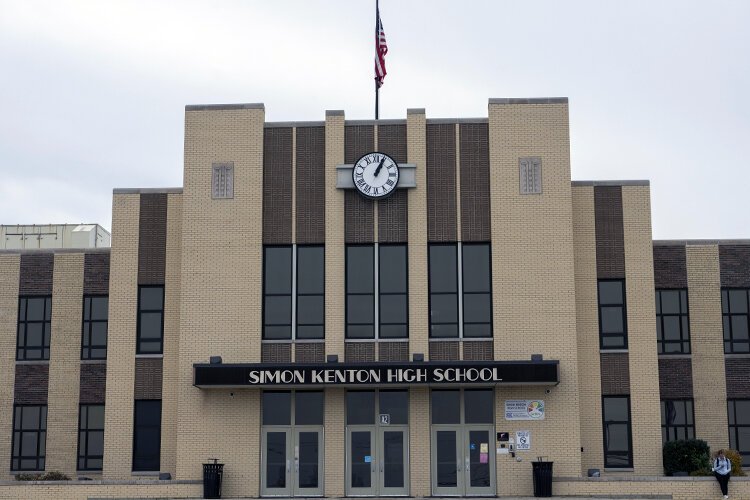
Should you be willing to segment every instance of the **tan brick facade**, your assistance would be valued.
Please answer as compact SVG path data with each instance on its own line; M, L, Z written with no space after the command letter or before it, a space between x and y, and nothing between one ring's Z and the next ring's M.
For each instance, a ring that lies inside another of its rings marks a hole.
M424 354L425 363L531 362L532 356L559 361L559 385L498 384L494 386L494 432L531 431L532 450L496 455L497 442L488 443L498 497L532 495L531 461L540 455L554 461L555 494L675 493L675 498L696 499L696 493L679 481L647 481L630 477L662 475L659 356L656 354L654 244L651 235L650 189L647 182L571 182L568 99L491 99L486 119L428 120L423 109L409 109L405 119L385 123L346 121L343 111L327 111L324 122L266 125L263 105L188 106L185 125L184 188L115 190L110 265L103 484L25 485L42 499L145 495L143 485L126 484L134 476L168 472L178 481L201 478L201 465L213 457L225 464L224 497L255 497L261 495L266 451L262 449L262 391L239 382L215 388L194 385L194 366L220 355L223 365L264 363L265 367L313 361L320 367L333 354L339 362L411 362L414 354ZM13 402L48 398L46 470L77 474L78 392L95 399L99 370L81 363L82 300L87 284L85 250L54 252L54 268L32 273L35 262L47 262L50 252L0 253L0 460L11 458ZM284 178L277 190L291 197L291 215L283 212L284 236L266 234L267 241L325 245L325 341L263 341L263 234L275 231L276 219L264 218L264 137L269 129L291 131L291 180ZM737 285L745 276L743 247L749 244L732 242L731 262L720 265L719 242L673 243L685 246L692 354L681 356L685 371L691 373L697 437L707 440L712 448L727 447L725 354L722 346L721 288L723 272ZM346 341L346 226L366 220L374 226L363 241L404 242L408 245L408 343ZM430 339L429 244L491 241L492 339ZM397 205L354 203L337 187L337 169L354 153L349 135L364 143L388 140L416 168L416 186ZM431 388L423 385L400 386L409 390L406 493L412 497L432 496L437 467L432 462ZM320 450L324 497L339 497L347 494L346 390L354 386L304 387L325 390L324 431ZM49 362L15 362L19 291L40 295L51 278L52 288L52 347ZM630 396L633 469L604 471L605 481L581 480L589 468L604 469L602 393ZM628 347L615 352L601 349L597 279L625 279ZM133 473L134 400L161 399L159 472ZM139 285L164 286L163 353L137 355ZM541 400L545 402L545 420L506 420L506 400ZM231 164L234 167L233 198L216 199L212 196L212 166ZM527 157L541 160L541 193L521 194L520 162ZM199 495L199 484L160 484L153 497ZM489 193L473 204L470 187L484 183ZM436 199L449 198L456 207L436 215ZM323 191L304 185L322 168ZM0 484L0 499L28 491ZM48 382L48 387L30 388L32 375ZM711 491L708 482L696 482L695 492ZM439 139L447 134L452 146L440 149ZM10 470L0 472L0 479L11 478ZM409 207L404 219L398 207ZM452 184L443 190L440 178ZM373 211L363 218L355 211Z

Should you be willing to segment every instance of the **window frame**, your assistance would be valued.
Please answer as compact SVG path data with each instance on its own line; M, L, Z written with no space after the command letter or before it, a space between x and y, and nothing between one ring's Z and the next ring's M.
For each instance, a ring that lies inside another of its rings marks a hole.
M306 428L325 427L325 416L326 400L325 389L269 389L261 390L260 395L260 426L267 428L271 427L280 428L292 428L299 427ZM313 424L297 423L297 395L300 393L313 393L320 394L322 398L321 413L321 424ZM279 393L288 394L290 399L289 410L289 424L279 423L265 423L264 407L265 409L264 395L270 393Z
M724 354L746 354L750 353L750 288L746 287L721 287L722 317L722 325L724 349ZM735 340L733 332L732 319L733 316L745 317L748 325L749 334L747 340ZM746 313L732 313L729 295L731 291L744 291L745 295ZM747 346L747 350L735 350L735 344L742 344ZM727 324L730 329L727 330Z
M93 301L89 304L89 318L86 318L86 301L95 298L105 298L109 299L109 295L103 294L89 294L83 296L82 321L81 350L81 360L107 360L108 329L109 309L107 306L107 318L104 320L95 320L91 319L93 309L92 305ZM106 326L106 337L105 344L92 344L92 328L94 323L104 323ZM93 357L91 353L93 349L104 349L104 357ZM88 356L84 356L85 349L88 349ZM88 338L88 345L85 344ZM140 310L139 317L140 319Z
M50 361L52 305L52 295L20 295L18 299L17 320L17 328L15 358L16 361ZM42 324L41 343L39 346L33 346L29 347L28 340L28 324ZM43 300L42 320L28 320L28 308L29 300ZM28 351L40 351L40 357L36 358L28 358ZM24 330L23 343L21 343L20 331L23 325ZM26 305L22 315L22 304ZM49 315L47 307L49 304Z
M325 306L326 302L325 293L325 280L326 272L325 245L321 244L310 244L300 245L294 244L292 248L293 273L294 277L292 285L292 301L293 299L292 310L294 314L292 327L291 338L294 341L300 340L304 341L309 340L314 341L325 340ZM321 248L323 252L323 292L314 294L310 293L299 293L299 253L300 248ZM322 297L323 301L323 323L308 323L300 324L299 306L299 297ZM324 334L320 337L305 337L300 339L297 334L300 326L304 327L309 326L321 326Z
M88 428L88 412L91 407L101 407L104 411L105 403L95 403L93 404L79 404L78 431L77 471L101 471L103 468L103 451L101 455L87 455L89 435L92 432L104 432L104 419L100 428ZM88 467L88 460L102 460L102 467ZM82 419L84 407L87 415L85 426ZM81 444L83 440L85 450L81 450ZM84 467L80 467L83 462Z
M492 339L494 336L494 330L493 326L494 320L492 272L492 250L490 242L461 242L459 254L461 269L459 273L461 279L460 294L461 296L460 301L461 311L459 315L461 321L459 334L459 338L464 339ZM464 258L464 248L468 246L487 246L489 278L489 292L465 292L465 285ZM489 297L489 322L467 322L464 312L467 295L471 296L486 295ZM465 328L467 324L470 325L483 325L487 324L489 327L489 336L465 336Z
M746 424L737 424L737 413L736 402L740 401L749 402L750 404L750 398L729 398L727 401L728 421L727 422L730 447L733 447L740 455L742 459L742 467L745 468L750 467L750 448L743 451L739 449L739 428L750 428L750 423Z
M627 350L629 345L628 340L627 299L626 290L626 278L607 278L605 279L597 279L597 297L598 319L599 332L600 350ZM623 328L623 332L614 334L603 332L602 317L602 307L622 307ZM622 301L621 305L613 304L602 304L601 299L600 284L604 282L617 282L621 283L622 293ZM623 346L604 346L604 337L623 337Z
M403 340L409 338L409 269L408 244L404 243L387 243L383 244L377 244L377 262L375 266L377 269L377 274L375 278L377 282L376 290L377 304L375 321L377 325L375 339L387 341L392 340ZM385 292L381 291L380 281L382 268L381 263L381 252L384 247L401 247L404 249L405 279L405 292L401 293ZM402 296L406 304L406 319L405 323L394 323L390 322L384 323L382 320L383 316L382 311L382 296ZM382 337L380 330L383 325L390 326L405 326L405 335L396 337Z
M296 257L294 249L294 245L264 245L262 259L262 297L261 318L262 324L261 337L262 341L288 342L292 341L294 337L295 315L295 309L296 305L292 302L295 300L294 286L295 276L294 268L296 261ZM268 251L274 249L290 249L290 258L289 265L292 266L290 273L289 293L267 293L267 286L266 277L267 271L267 255ZM289 324L266 324L266 297L289 297L290 304ZM270 338L266 337L266 326L289 326L289 337L279 338Z
M657 288L655 291L655 296L659 306L656 311L657 331L657 354L667 356L672 355L691 354L690 320L689 307L689 296L687 288ZM677 292L680 312L678 314L668 313L663 313L662 296L662 292ZM664 317L675 317L679 318L680 340L665 340ZM667 344L677 344L681 347L679 351L666 352L665 348ZM684 292L685 300L685 313L682 313L682 292ZM683 317L686 319L687 331L683 331ZM684 343L687 343L687 350L684 350Z
M163 410L163 403L161 399L141 399L134 401L133 412L133 438L132 457L131 470L134 472L154 472L160 470L161 460L161 442ZM136 458L137 433L138 429L154 429L155 427L158 431L158 443L156 461L158 463L155 469L154 468L136 467ZM159 421L158 425L137 425L138 403L147 402L158 402L159 402Z
M11 444L11 459L10 470L14 472L33 471L44 471L46 466L46 451L47 417L48 405L28 404L13 404L13 411L12 435ZM40 413L37 427L33 429L23 429L23 412L25 408L38 408ZM22 454L23 448L23 434L34 433L36 436L36 455L32 456L26 456ZM36 460L36 467L32 468L24 468L22 465L24 460ZM20 410L21 423L18 422L18 410ZM16 448L18 448L19 454L15 453ZM17 467L14 466L17 460ZM19 438L18 447L16 445ZM42 411L44 416L42 419ZM44 451L42 454L42 447Z
M379 257L379 252L376 252L376 244L372 243L364 244L346 244L345 249L344 290L345 294L344 315L345 319L344 328L344 334L345 341L376 341L378 338L378 329L376 300L377 296L377 284L379 279L378 272L378 263L376 259ZM349 248L366 247L372 249L372 258L373 266L372 270L373 284L371 293L357 292L349 292ZM349 300L350 296L368 296L372 296L372 323L350 323L349 316ZM349 325L356 326L367 326L371 325L373 332L372 337L349 337Z
M431 387L429 393L428 411L429 413L429 426L436 426L450 427L461 426L481 426L496 425L497 421L497 414L496 407L498 399L496 392L492 387ZM435 423L434 420L435 413L434 412L433 397L436 392L459 392L459 421L454 423ZM467 423L466 412L468 406L465 395L468 392L481 392L491 393L491 410L492 422L475 422Z
M664 398L660 400L661 418L662 440L663 444L667 442L681 439L677 437L677 429L684 429L685 439L695 439L695 415L694 400L691 398ZM685 424L669 424L666 417L666 405L670 402L674 403L679 402L684 403L685 412L684 416ZM692 424L687 422L692 421Z
M630 395L602 395L601 403L602 407L602 417L603 459L605 469L628 469L633 468L633 452L632 429L632 412ZM608 451L608 444L607 433L609 424L620 425L627 425L628 449L628 463L625 465L611 465L607 463ZM628 417L627 421L615 420L607 420L605 409L605 399L625 399L627 404Z
M458 242L437 242L428 244L427 266L428 270L427 274L428 282L428 340L441 340L445 339L452 340L458 340L462 338L462 323L461 306L462 308L461 293L462 279L459 267L459 262L461 255ZM432 261L432 252L434 247L454 247L456 255L455 267L456 273L456 288L455 292L432 292L432 285L431 271ZM432 316L433 296L448 296L455 295L456 309L456 322L444 322L434 323ZM432 326L435 325L456 325L456 336L433 336Z
M137 322L136 355L156 355L163 354L164 350L164 327L165 305L165 285L138 285L137 310ZM142 313L160 313L161 317L160 324L159 349L156 351L146 351L142 350L141 343L155 344L157 340L149 339L144 339L141 337L142 333ZM141 303L142 299L142 291L145 289L161 289L161 309L142 309Z

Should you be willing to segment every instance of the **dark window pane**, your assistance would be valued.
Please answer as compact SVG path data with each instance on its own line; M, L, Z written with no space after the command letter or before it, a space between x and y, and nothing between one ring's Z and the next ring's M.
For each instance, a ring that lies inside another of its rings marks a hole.
M297 339L324 339L324 326L298 326L297 328L296 335ZM292 332L289 332L288 336L285 338L289 338Z
M87 455L99 456L103 455L104 439L104 435L103 431L88 431L87 448Z
M87 426L88 429L104 429L104 405L88 405Z
M390 414L390 424L394 425L401 424L408 424L408 402L409 400L408 391L380 391L379 396L380 414Z
M25 432L21 433L21 456L28 457L33 457L37 456L37 443L38 435L35 431L33 432Z
M22 424L21 428L24 430L35 430L39 429L40 421L40 408L37 406L22 407Z
M292 251L291 247L265 247L264 274L265 294L290 294L292 283L291 275L292 271Z
M346 396L347 425L369 425L374 423L375 415L375 391L347 391Z
M374 251L372 246L349 246L347 249L347 293L372 293L374 290Z
M141 313L140 320L140 339L160 339L162 335L162 313L156 312L149 312L147 313Z
M603 397L604 415L605 421L628 421L628 402L627 398L621 397Z
M485 292L489 293L491 289L490 258L489 245L463 245L462 249L463 271L463 289L465 293L474 292Z
M660 307L661 301L661 292L657 290L655 294L655 304L656 314L659 315L661 314L661 305Z
M266 437L266 486L270 488L284 488L286 485L286 473L285 475L287 457L286 452L287 447L286 442L286 432L267 432Z
M287 391L282 392L268 391L262 392L262 425L291 425L291 393Z
M264 321L266 325L287 325L291 324L291 296L288 295L284 296L265 296L265 307L264 311L265 315Z
M264 339L270 339L274 340L283 339L287 339L291 338L291 326L264 326Z
M100 323L91 323L91 344L99 346L106 345L107 341L107 323L102 322Z
M686 290L680 290L681 309L681 313L683 314L687 314L688 313L687 292Z
M456 390L433 390L431 393L431 411L433 424L456 424L460 423L460 391Z
M662 314L680 314L680 302L679 291L673 290L664 290L661 292L662 310Z
M429 285L431 293L448 292L457 292L457 266L456 245L431 245L429 251Z
M136 400L135 405L134 432L133 465L133 470L159 470L160 446L161 400Z
M722 306L722 313L726 314L729 312L728 307L728 293L726 290L722 290L721 292Z
M463 318L465 323L489 323L491 320L491 298L489 294L472 294L470 295L464 295L464 314Z
M374 295L351 295L348 297L347 310L347 320L349 324L369 324L374 323Z
M679 316L667 316L663 318L663 335L665 340L681 340L680 325L680 320Z
M346 332L346 337L352 339L361 339L374 338L374 325L348 325Z
M380 322L385 324L390 323L407 323L407 299L406 295L380 295Z
M108 320L108 297L91 297L91 314L90 319L95 320Z
M456 323L458 320L458 313L457 294L448 294L446 295L435 295L431 296L430 305L430 318L432 323Z
M599 304L623 304L623 281L599 281Z
M453 487L457 486L457 456L456 435L456 431L438 431L436 434L437 483L441 487Z
M408 330L406 325L380 325L380 338L406 338L408 335Z
M43 321L45 318L45 313L44 309L45 305L45 298L27 298L27 306L26 321Z
M24 321L26 320L27 299L23 298L22 297L19 301L19 320Z
M379 247L380 256L379 267L379 287L380 293L407 293L407 270L406 245L385 245Z
M626 451L629 449L628 442L628 425L624 423L622 424L608 424L607 427L608 434L607 435L607 445L608 451Z
M295 394L295 425L324 425L324 395L323 391L297 391Z
M623 333L624 331L623 312L622 307L601 307L601 329L602 333Z
M465 338L470 338L491 337L492 333L491 326L490 324L465 324L463 333Z
M748 340L748 316L743 315L741 316L731 316L732 330L732 340Z
M325 281L324 276L324 247L311 247L299 246L297 249L297 294L323 294Z
M748 313L747 304L747 292L744 290L729 290L729 305L730 313L734 314L741 313Z
M140 292L140 310L159 310L163 309L163 287L141 287Z
M371 470L372 445L371 434L369 431L359 431L357 432L351 432L351 447L350 451L351 463L350 467L351 473L351 487L370 488L372 479Z
M35 347L42 346L43 340L43 323L30 323L26 325L26 347Z
M451 338L458 337L458 326L454 324L454 325L447 324L443 325L436 325L432 324L430 328L430 333L431 337L440 338Z
M735 400L736 424L743 425L750 425L750 400Z
M465 423L470 424L492 424L494 421L494 391L491 389L484 389L480 390L466 390L464 393L464 401Z

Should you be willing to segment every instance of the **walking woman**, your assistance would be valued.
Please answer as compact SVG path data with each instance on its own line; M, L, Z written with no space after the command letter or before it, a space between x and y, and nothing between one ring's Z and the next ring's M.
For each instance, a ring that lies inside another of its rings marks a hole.
M729 459L725 455L723 450L719 450L717 456L714 460L712 470L720 486L724 499L728 499L728 485L730 478L732 465Z

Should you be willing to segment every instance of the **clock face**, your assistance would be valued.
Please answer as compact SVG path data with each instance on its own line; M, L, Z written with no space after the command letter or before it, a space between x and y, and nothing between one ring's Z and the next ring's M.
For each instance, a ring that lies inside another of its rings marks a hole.
M399 176L399 168L396 162L390 156L377 152L373 152L364 155L355 163L352 171L352 175L355 188L364 196L375 199L382 199L392 194L398 184Z

